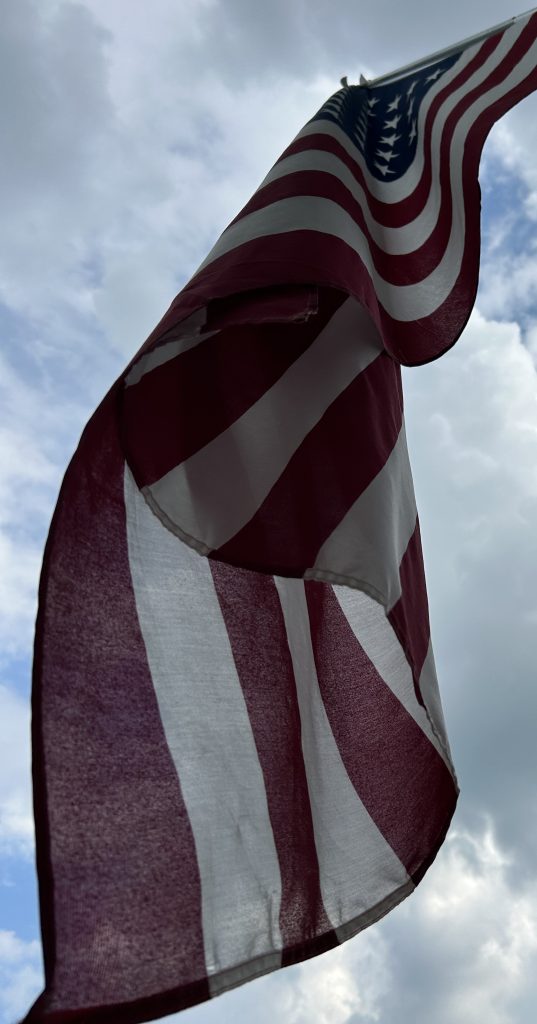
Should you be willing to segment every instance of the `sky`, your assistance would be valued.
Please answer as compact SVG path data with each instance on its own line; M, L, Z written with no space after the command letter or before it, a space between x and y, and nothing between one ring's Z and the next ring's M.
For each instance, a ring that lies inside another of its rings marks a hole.
M0 251L0 1024L13 1024L41 989L42 972L33 845L29 728L30 673L37 586L44 543L61 478L83 427L99 401L291 139L347 75L351 83L389 71L520 13L505 0L459 2L377 0L372 5L350 0L150 0L10 0L3 5L0 38L0 220L3 230ZM451 746L461 788L459 805L444 847L416 892L381 922L325 955L262 978L177 1016L184 1024L270 1024L454 1024L532 1024L537 997L537 757L533 733L537 712L537 160L537 93L497 123L487 142L481 166L483 240L479 293L469 325L453 349L433 364L404 371L407 431L422 531L436 661Z

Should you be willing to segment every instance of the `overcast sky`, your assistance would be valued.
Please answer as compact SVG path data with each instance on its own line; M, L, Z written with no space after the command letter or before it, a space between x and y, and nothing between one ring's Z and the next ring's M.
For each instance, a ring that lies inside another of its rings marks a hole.
M505 0L458 2L319 0L6 0L0 30L0 224L0 767L0 1024L10 1024L26 1010L42 984L32 833L29 736L30 669L38 574L47 527L63 472L83 427L99 400L288 143L347 74L351 82L381 74L520 13ZM409 445L422 528L435 652L449 735L462 793L448 840L418 891L384 920L338 949L255 982L178 1016L186 1024L281 1022L288 1024L533 1024L537 997L537 671L537 94L497 124L487 143L481 169L483 245L479 296L469 326L453 350L434 364L404 372Z

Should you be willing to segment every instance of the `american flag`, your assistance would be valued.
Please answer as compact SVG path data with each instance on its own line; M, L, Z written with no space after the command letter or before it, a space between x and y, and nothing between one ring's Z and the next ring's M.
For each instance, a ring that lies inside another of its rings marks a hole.
M431 361L453 345L468 319L475 296L479 256L479 155L493 121L537 86L537 18L529 15L450 54L377 84L342 87L305 126L219 241L89 421L64 480L45 550L36 636L33 701L34 794L46 988L25 1019L29 1022L141 1022L200 1002L259 975L323 952L376 921L413 891L432 862L448 830L458 792L442 715L431 643L420 536L405 437L400 365Z

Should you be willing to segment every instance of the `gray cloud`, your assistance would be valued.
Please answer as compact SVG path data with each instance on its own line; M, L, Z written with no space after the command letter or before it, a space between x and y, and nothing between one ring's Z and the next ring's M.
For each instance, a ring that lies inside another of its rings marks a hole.
M145 13L139 0L128 6L134 9L138 24L159 21L165 28L169 38L163 54L172 49L179 65L191 75L196 86L206 72L212 69L229 87L242 88L273 78L302 79L323 74L334 75L336 86L342 73L357 80L359 72L380 74L417 59L512 17L513 11L507 0L479 1L456 11L442 3L429 3L426 8L416 0L402 4L381 0L373 5L353 0L343 0L335 6L323 0L296 0L292 4L277 0L269 5L254 4L246 0L203 0L182 4L173 16L170 0L159 0ZM122 5L110 5L117 9L105 11L104 0L91 0L91 6L107 24L118 27L122 18ZM186 46L182 46L183 30L186 34Z
M0 210L2 215L4 243L0 265L3 301L12 308L27 308L29 293L54 284L57 297L60 275L72 290L79 289L83 279L77 262L86 255L91 243L90 211L98 197L98 148L106 139L113 113L106 86L105 33L84 5L62 3L54 13L47 14L34 0L22 0L4 11L0 56L2 82L0 112L4 149L0 182Z

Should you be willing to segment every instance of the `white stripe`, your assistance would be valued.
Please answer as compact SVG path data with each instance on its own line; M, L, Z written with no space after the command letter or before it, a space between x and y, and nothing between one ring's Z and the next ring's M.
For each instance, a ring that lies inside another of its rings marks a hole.
M278 201L263 209L252 212L225 231L211 252L197 270L196 275L217 258L236 249L250 240L301 230L311 230L341 239L361 258L372 280L376 294L387 313L399 322L409 322L431 315L446 300L453 288L459 274L465 241L465 215L462 186L462 153L467 134L477 117L529 74L534 68L537 55L537 47L535 43L525 57L502 83L479 98L458 122L451 144L450 155L450 182L454 206L449 240L442 257L430 275L415 284L399 286L386 282L374 267L368 239L347 212L333 201L316 197L297 197Z
M175 765L195 842L201 880L203 930L207 970L210 975L274 951L277 967L282 941L279 926L281 879L263 778L248 714L208 563L164 528L148 507L126 467L125 490L129 560L139 620L166 739Z
M433 727L429 716L416 697L411 669L400 644L382 606L360 591L334 585L334 592L351 629L381 677L438 752L450 770L454 774L448 750L440 735ZM438 707L441 700L438 695Z
M401 594L399 566L415 528L416 514L415 498L407 448L405 430L403 425L397 442L382 469L354 503L339 524L321 547L316 557L313 569L305 573L305 578L320 579L337 576L346 578L350 585L367 585L365 589L383 603L388 610L396 603Z
M383 836L358 796L345 768L330 726L319 688L311 642L310 628L303 580L275 577L284 616L295 676L301 721L302 744L319 866L322 897L329 918L336 929L372 908L397 889L409 883L409 877L403 865Z
M300 444L336 398L383 350L378 332L369 315L354 299L348 299L340 307L309 348L263 396L226 430L188 459L145 490L155 511L172 529L174 524L186 535L206 545L202 550L218 548L238 532L255 514Z

